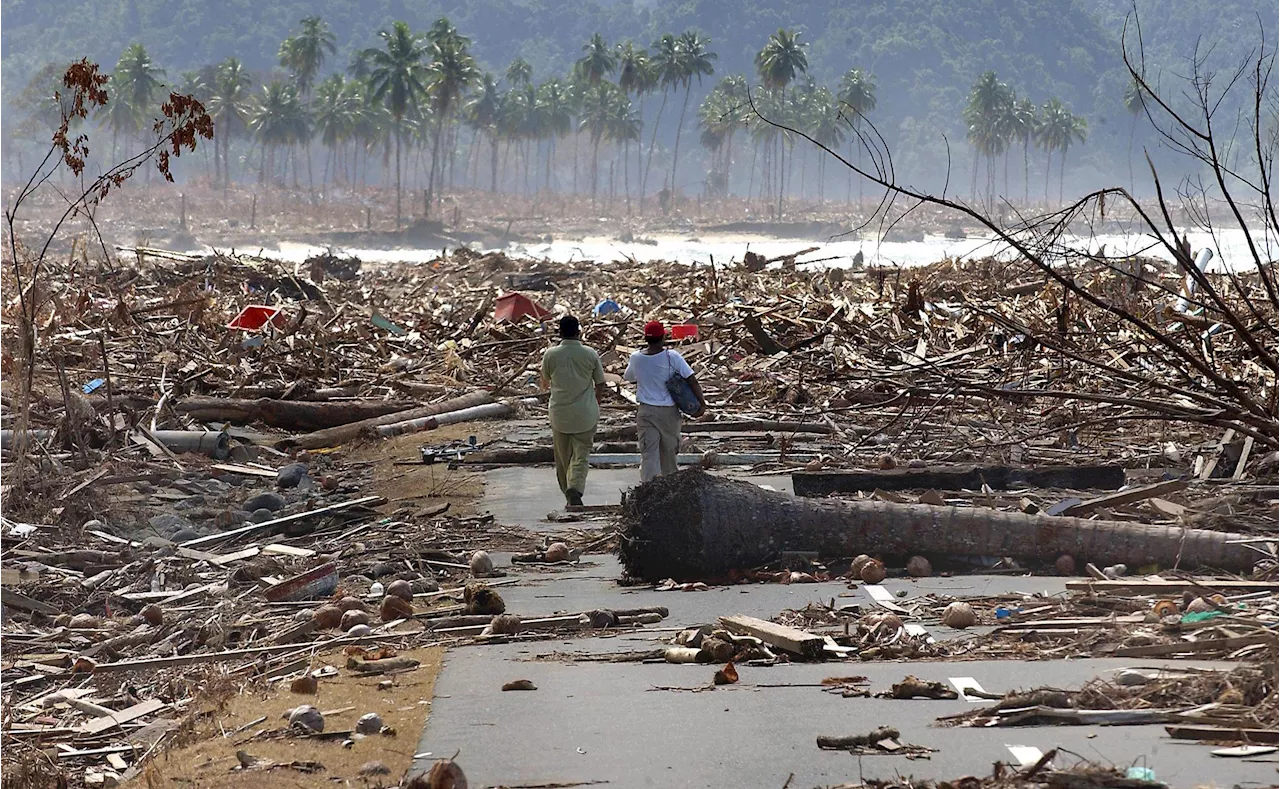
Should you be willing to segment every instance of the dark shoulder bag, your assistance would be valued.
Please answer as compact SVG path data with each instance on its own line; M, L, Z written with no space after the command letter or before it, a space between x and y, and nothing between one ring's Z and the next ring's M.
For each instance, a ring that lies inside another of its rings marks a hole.
M675 370L671 363L669 350L664 352L666 356L671 373L666 382L665 386L673 401L682 413L692 416L697 414L700 409L700 404L688 381Z

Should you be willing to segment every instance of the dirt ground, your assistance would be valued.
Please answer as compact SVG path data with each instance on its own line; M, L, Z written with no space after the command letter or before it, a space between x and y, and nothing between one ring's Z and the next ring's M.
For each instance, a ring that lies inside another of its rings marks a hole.
M316 658L314 671L326 665L338 668L338 676L321 678L315 697L290 693L288 678L277 682L270 690L233 697L224 710L198 731L195 743L169 751L154 762L140 778L149 788L228 789L267 786L308 788L340 785L366 787L393 786L409 767L431 707L435 681L442 666L445 649L436 647L400 652L421 662L418 669L392 676L357 677L344 668L345 657L339 652ZM360 715L377 712L396 736L374 735L357 739L351 747L344 747L342 738L327 740L291 736L265 737L288 727L283 715L300 704L311 704L325 714L325 732L353 731ZM361 768L374 760L386 766L387 774L361 775ZM236 753L242 751L258 760L255 769L242 769ZM316 762L324 768L310 771L309 762ZM267 720L249 726L264 715Z

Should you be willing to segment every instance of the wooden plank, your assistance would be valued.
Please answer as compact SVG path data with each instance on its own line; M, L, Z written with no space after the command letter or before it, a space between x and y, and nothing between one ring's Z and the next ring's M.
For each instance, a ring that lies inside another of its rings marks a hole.
M1276 744L1280 741L1280 731L1272 729L1235 728L1204 726L1169 725L1164 728L1170 737L1177 739L1188 739L1201 741L1244 742Z
M249 546L241 550L232 553L219 555L214 563L220 566L224 566L232 562L254 557L260 553L261 549L256 546Z
M277 472L273 470L262 469L245 465L216 463L212 464L211 468L217 470L241 475L261 477L274 479L278 476Z
M1085 515L1099 509L1121 506L1134 503L1158 496L1168 494L1186 488L1189 483L1185 480L1168 480L1149 485L1141 486L1087 500L1067 508L1060 514L1076 517Z
M109 764L115 769L121 771L128 769L128 763L119 754L119 752L111 752L106 754L106 758Z
M719 622L732 632L753 636L770 645L791 653L812 657L819 657L823 654L824 641L823 637L798 629L747 616L735 615L719 617Z
M1276 644L1276 634L1257 634L1252 635L1159 645L1152 645L1117 649L1112 655L1118 657L1139 657L1184 654L1198 654L1208 652L1233 650L1242 647L1258 644Z
M95 735L143 716L157 712L164 708L168 705L158 699L149 699L117 712L107 717L97 718L82 725L76 729L77 733L88 735Z
M1147 593L1160 595L1175 594L1185 590L1200 591L1207 587L1218 591L1242 593L1257 592L1280 592L1280 585L1275 581L1210 580L1199 580L1195 582L1172 579L1151 580L1147 579L1117 579L1115 580L1068 580L1065 585L1069 591L1104 592L1129 591L1137 593Z
M34 583L40 579L40 573L12 568L2 568L0 571L0 585L7 586L18 586L23 584Z
M296 522L306 518L338 511L344 509L383 501L381 496L367 496L316 509L241 527L217 534L196 538L188 541L183 545L190 547L222 541L246 534L271 528L279 525Z
M1204 458L1204 464L1199 473L1199 479L1206 480L1212 476L1226 447L1231 441L1235 434L1235 429L1227 429L1220 440L1210 454Z
M288 556L302 558L308 558L316 555L316 551L310 549L297 547L278 543L262 546L262 553L267 554Z
M0 588L0 603L6 607L54 616L61 613L60 609L45 602L28 597L10 589Z
M1019 468L1004 466L968 466L963 465L884 470L795 472L791 475L796 496L824 497L832 493L870 492L876 490L980 490L984 484L993 490L1009 490L1029 487L1083 489L1118 489L1125 484L1125 469L1117 465L1060 466L1033 468Z
M1232 475L1232 480L1239 480L1243 477L1255 440L1253 436L1247 436L1244 443L1239 459Z

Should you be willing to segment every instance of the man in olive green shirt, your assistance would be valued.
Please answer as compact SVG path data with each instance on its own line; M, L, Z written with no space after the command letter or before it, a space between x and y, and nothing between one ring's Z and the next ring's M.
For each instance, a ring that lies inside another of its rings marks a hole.
M541 367L542 388L550 390L549 414L552 430L557 480L568 504L581 506L589 464L589 459L599 414L598 402L606 390L603 368L598 353L580 342L580 325L577 317L565 316L559 321L560 344L545 352Z

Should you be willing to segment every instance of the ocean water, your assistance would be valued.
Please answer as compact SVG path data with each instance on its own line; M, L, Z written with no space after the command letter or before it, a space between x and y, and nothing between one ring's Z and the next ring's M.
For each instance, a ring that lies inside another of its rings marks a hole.
M633 260L639 263L660 260L705 264L713 259L719 266L741 260L747 249L771 258L817 247L796 260L819 267L850 267L861 252L863 265L912 267L932 263L947 257L964 259L1013 255L1012 250L985 236L957 239L927 235L922 241L880 242L872 238L839 238L824 242L741 235L709 235L701 237L654 236L653 243L625 243L605 237L590 237L580 240L554 240L550 243L510 244L500 249L512 255L561 262L588 260L604 262ZM1248 270L1253 264L1243 231L1237 230L1212 235L1197 231L1187 233L1194 252L1206 247L1214 251L1211 270ZM1171 256L1151 236L1110 234L1064 239L1072 249L1095 254L1104 248L1107 255L1138 253L1170 260ZM382 249L335 248L335 253L356 256L369 263L425 262L435 258L441 250L437 246L429 249L414 248ZM297 263L327 248L316 245L285 243L276 248L261 250L263 255ZM1265 257L1274 259L1279 251L1273 238L1271 250L1263 250ZM1261 241L1261 234L1255 234L1255 242ZM478 246L479 251L492 251Z

